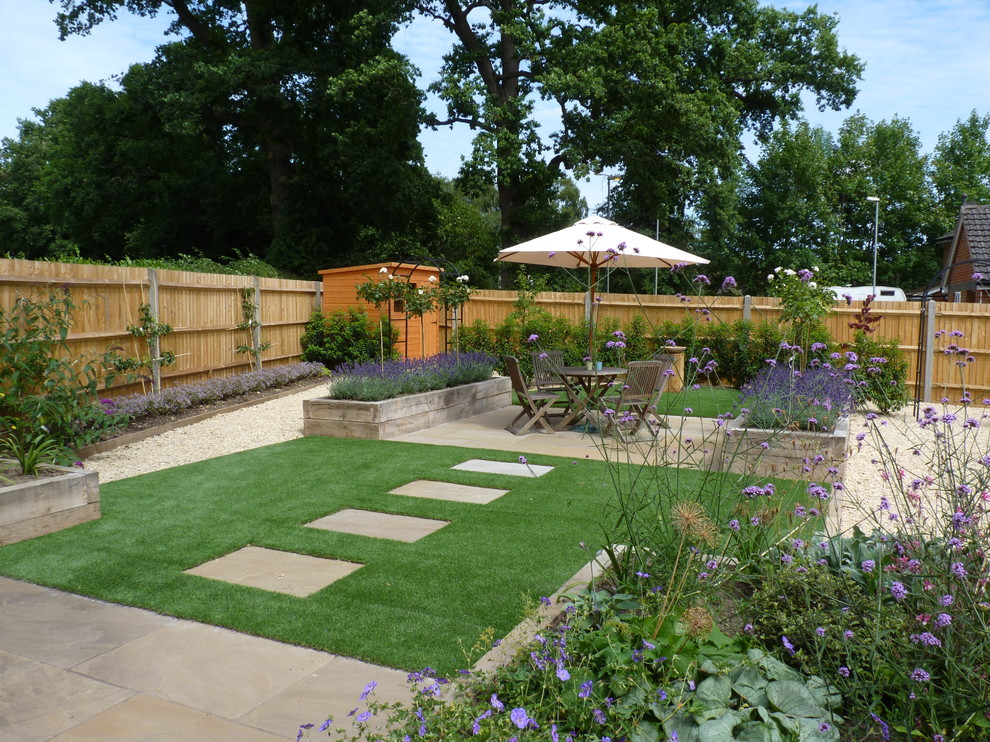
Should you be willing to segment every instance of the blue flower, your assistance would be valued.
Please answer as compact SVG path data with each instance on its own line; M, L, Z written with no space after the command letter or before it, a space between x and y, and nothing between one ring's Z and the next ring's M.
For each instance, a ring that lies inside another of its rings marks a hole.
M792 656L796 653L796 649L792 643L785 634L781 638L781 640L783 645L789 652Z
M583 699L589 697L591 693L593 686L593 681L589 680L581 685L578 693L578 697Z
M879 726L882 738L886 741L890 741L890 736L889 729L888 725L878 716L874 713L871 712L870 715L873 719Z
M528 716L526 712L522 707L516 707L510 713L510 719L515 726L519 729L524 729L529 725L532 720Z
M369 694L371 694L377 686L377 682L373 680L367 684L362 692L359 697L360 700L366 700Z

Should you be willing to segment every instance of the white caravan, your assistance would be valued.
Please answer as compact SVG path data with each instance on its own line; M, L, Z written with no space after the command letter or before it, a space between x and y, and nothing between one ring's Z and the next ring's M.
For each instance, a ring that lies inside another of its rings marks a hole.
M829 287L835 294L837 300L845 299L845 295L851 296L852 300L857 301L865 300L869 296L874 294L874 288L871 284L866 286L855 286L847 287L835 286ZM876 292L875 301L906 301L907 299L903 290L895 287L883 286L875 286Z

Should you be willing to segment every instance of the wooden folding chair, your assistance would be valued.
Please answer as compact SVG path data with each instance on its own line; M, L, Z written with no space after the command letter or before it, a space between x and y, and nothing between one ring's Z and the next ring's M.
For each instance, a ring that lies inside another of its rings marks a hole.
M634 439L645 425L655 437L661 427L659 420L650 420L651 416L655 416L660 397L664 392L669 376L668 370L673 369L674 363L672 356L660 360L636 361L628 363L628 372L620 394L603 432L607 434L612 434L625 440Z
M554 392L558 394L567 390L558 372L559 368L563 367L564 352L560 350L550 350L531 353L534 372L533 379L533 384L539 392Z
M538 425L549 434L555 434L554 430L547 420L547 414L558 395L550 392L531 392L522 375L517 357L507 356L502 358L506 366L508 374L522 410L505 429L517 435L526 434L534 425ZM516 424L524 417L529 418L520 428L516 429Z

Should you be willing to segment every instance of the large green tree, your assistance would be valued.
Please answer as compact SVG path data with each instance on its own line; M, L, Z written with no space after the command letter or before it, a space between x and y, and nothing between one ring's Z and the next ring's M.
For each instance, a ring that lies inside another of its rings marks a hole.
M974 110L964 119L960 119L950 131L940 135L931 162L931 176L936 196L938 224L943 234L954 228L964 196L972 203L990 203L990 114L980 115Z
M447 116L434 124L465 124L478 132L468 169L483 171L498 190L504 242L518 241L532 233L525 209L565 168L580 176L609 167L624 173L616 194L616 215L624 222L651 228L659 215L662 234L686 234L690 210L699 205L708 186L733 177L740 161L740 137L745 130L768 134L775 122L793 117L801 110L801 94L811 91L820 107L839 108L852 102L861 66L854 57L840 50L835 34L836 19L812 8L800 13L762 6L755 0L619 0L615 3L590 0L418 0L419 10L447 27L456 40L432 89L447 103ZM541 133L535 113L537 106L552 105L560 114L560 128L548 136Z
M157 80L162 105L161 119L165 127L220 142L227 149L230 170L260 166L269 215L270 259L286 268L303 272L368 254L401 250L422 240L416 224L429 224L433 192L417 140L421 95L412 82L409 63L390 48L390 40L405 10L398 0L345 3L259 0L52 0L62 7L57 19L62 35L87 33L98 23L112 19L121 8L147 17L166 12L173 21L168 32L179 40L161 46L149 72Z
M741 201L740 251L747 262L741 267L750 285L759 286L765 275L777 265L793 268L821 266L823 279L838 284L869 284L872 280L874 220L877 210L868 197L879 197L878 246L878 284L911 287L924 284L939 268L931 242L937 232L926 156L921 151L919 138L908 121L896 117L889 121L872 122L860 113L846 119L835 136L804 122L783 128L769 137L757 162L748 169Z
M164 126L158 114L160 90L144 66L135 66L122 78L122 91L84 82L40 112L36 121L21 121L19 140L5 140L0 151L0 201L21 214L22 220L5 244L10 251L32 257L78 254L91 258L154 257L199 253L211 257L230 255L232 246L247 251L258 247L267 233L264 193L251 186L265 172L260 162L239 161L237 168L230 168L229 151L219 135L213 138Z

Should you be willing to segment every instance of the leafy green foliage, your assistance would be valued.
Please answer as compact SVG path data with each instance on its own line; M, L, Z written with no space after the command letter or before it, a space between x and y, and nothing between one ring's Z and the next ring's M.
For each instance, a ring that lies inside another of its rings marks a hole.
M235 350L238 353L245 353L250 355L260 367L260 358L263 352L271 347L271 341L259 339L256 344L254 338L254 329L260 326L260 321L257 316L257 309L255 291L252 287L241 288L241 306L243 321L236 326L247 333L248 342L237 346Z
M979 115L974 109L965 119L960 119L950 131L940 135L931 159L931 176L936 204L939 234L946 233L954 228L963 198L967 197L970 203L990 203L990 114Z
M896 340L875 339L865 333L857 332L850 348L858 358L858 367L851 375L856 384L853 388L853 393L859 407L870 405L885 414L895 411L908 403L910 397L907 384L908 362L903 351L899 348Z
M361 308L351 307L345 310L334 311L327 315L316 310L308 321L301 339L303 351L302 360L321 363L329 369L337 368L340 364L380 359L380 327ZM398 339L398 328L386 322L382 331L385 339L386 359L398 357L394 346Z
M22 128L22 141L11 147L27 166L14 168L12 190L0 195L0 222L15 235L10 249L32 255L46 254L54 243L88 257L173 255L196 248L213 259L243 248L296 275L310 275L320 268L350 262L356 256L408 255L420 244L433 241L435 182L424 167L417 139L422 95L412 83L413 68L389 46L406 6L387 0L356 5L247 3L235 5L199 0L181 3L78 0L59 0L58 25L63 36L86 33L125 7L141 15L171 14L170 40L160 46L152 63L134 66L121 76L119 92L103 85L80 85L42 114L42 122Z
M872 122L860 113L846 119L835 135L803 122L793 127L784 127L767 138L759 160L749 168L740 199L739 275L748 285L759 285L763 276L779 264L786 268L814 265L822 267L823 284L867 284L871 282L875 209L865 198L879 195L878 282L887 285L917 285L926 283L939 268L932 239L948 229L936 219L927 159L920 150L920 139L906 119Z
M44 431L31 432L25 428L21 430L13 429L0 436L0 458L10 456L20 468L20 473L27 476L33 476L37 475L41 466L59 461L64 458L65 449L57 440Z
M544 205L562 166L580 175L615 167L624 173L615 197L621 221L652 228L657 214L676 214L678 223L661 225L664 235L687 235L686 211L721 174L734 172L739 163L739 138L745 129L767 132L775 121L788 119L799 111L801 90L811 92L822 106L837 107L851 103L861 65L838 47L834 19L811 9L798 13L736 0L705 4L564 2L559 8L518 3L449 3L421 0L418 9L450 30L456 39L432 88L447 104L447 117L436 124L468 123L477 133L473 155L462 170L462 177L498 186L503 240L517 240L533 234L532 208ZM562 127L546 141L537 128L533 110L539 98L554 99L564 113ZM543 218L540 232L553 227ZM545 149L553 152L548 164Z
M97 391L101 380L108 385L113 381L112 365L116 353L109 351L101 356L92 355L76 358L70 357L67 339L73 323L73 313L77 307L67 289L53 289L40 298L19 296L10 307L0 307L0 432L10 431L21 448L36 446L39 438L50 438L66 449L80 447L99 439L105 430L116 423L112 415L106 415L97 402Z
M578 739L622 738L644 742L677 739L692 742L740 740L838 740L839 717L832 713L840 698L822 679L801 674L758 649L747 650L745 638L730 639L716 628L697 625L701 614L695 609L663 623L662 631L653 632L649 607L632 595L593 590L568 607L564 624L541 631L536 640L495 673L463 682L465 692L448 699L429 692L434 676L428 671L409 676L418 689L416 708L382 707L372 699L365 722L374 716L376 738L399 740L410 736L429 740L481 735L487 739L541 740L553 735ZM361 724L359 736L368 729Z

